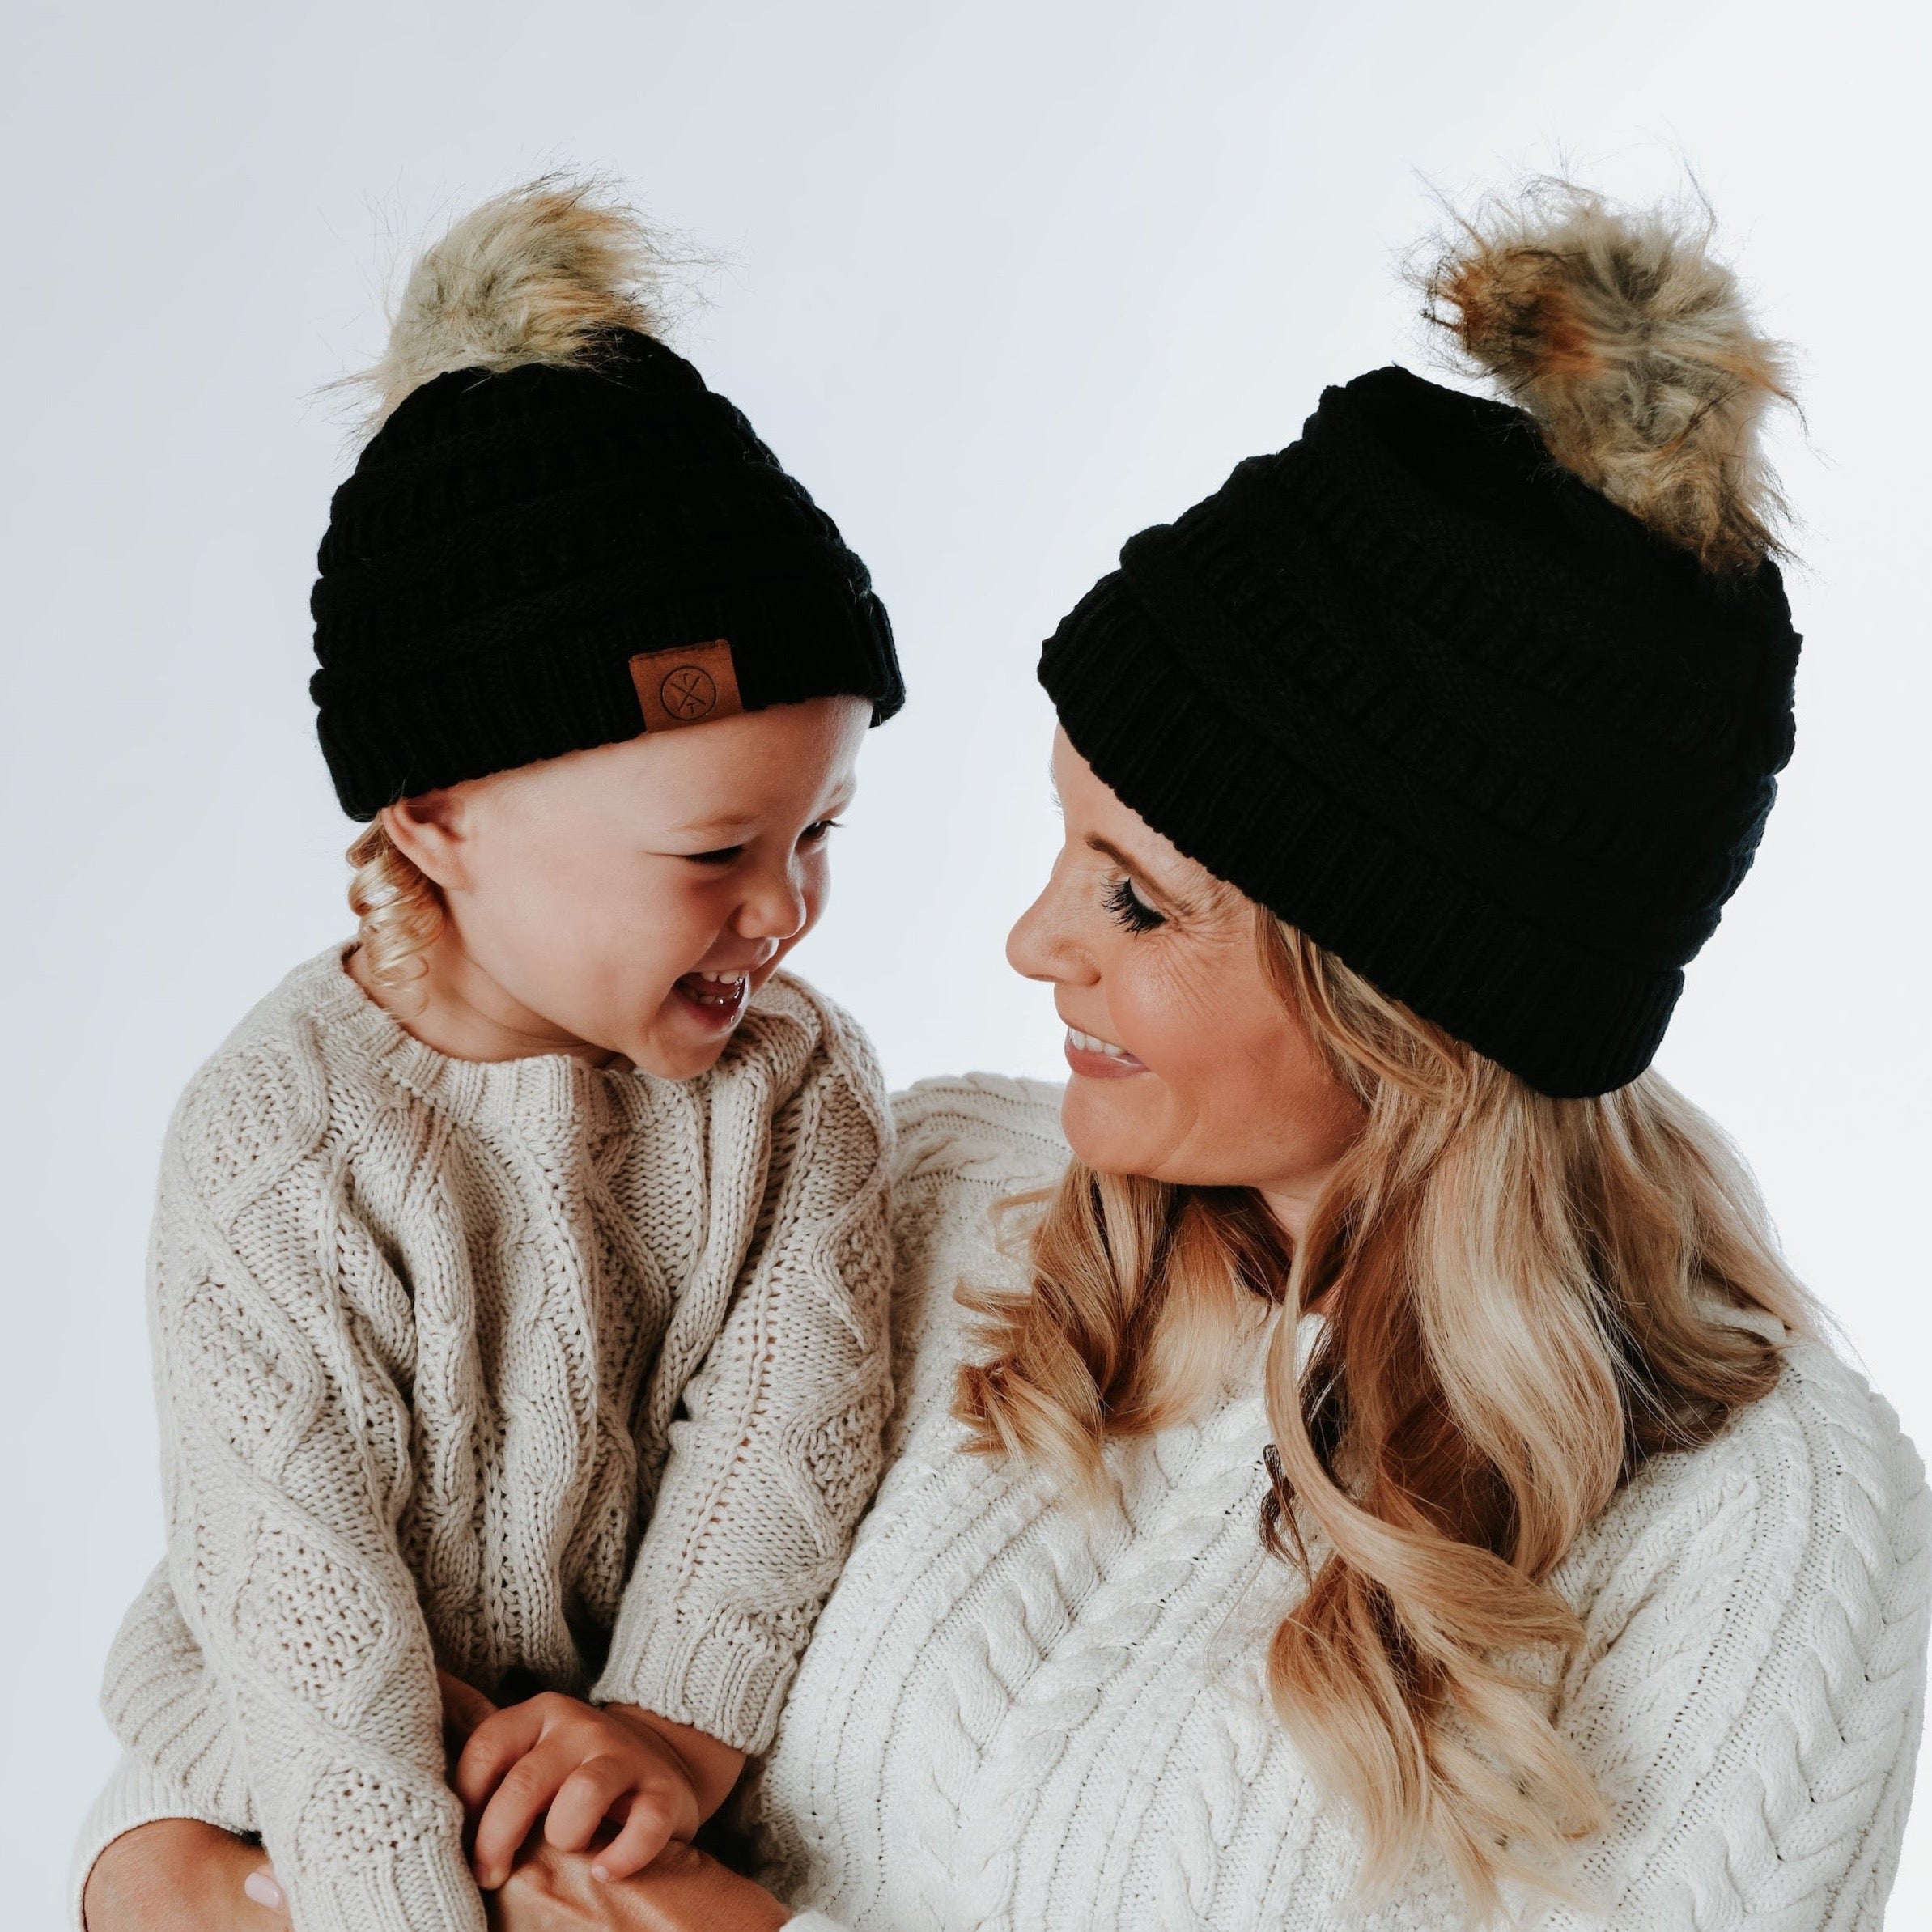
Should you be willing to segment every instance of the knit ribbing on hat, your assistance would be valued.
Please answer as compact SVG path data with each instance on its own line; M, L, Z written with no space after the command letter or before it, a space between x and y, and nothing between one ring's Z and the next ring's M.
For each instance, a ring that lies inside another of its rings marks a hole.
M1072 742L1115 792L1172 842L1417 1012L1552 1096L1599 1094L1634 1078L1651 1060L1694 955L1750 864L1792 741L1791 695L1798 644L1774 564L1724 581L1554 464L1522 413L1388 368L1326 393L1297 444L1239 465L1225 487L1171 524L1141 533L1048 641L1039 673Z

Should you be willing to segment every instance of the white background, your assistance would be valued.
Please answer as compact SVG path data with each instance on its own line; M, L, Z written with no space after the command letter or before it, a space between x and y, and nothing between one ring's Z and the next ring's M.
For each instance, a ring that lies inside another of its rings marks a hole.
M104 1648L160 1543L140 1285L145 1223L162 1125L185 1076L264 989L344 928L341 822L312 738L306 599L329 492L347 464L341 420L312 393L380 348L384 269L431 223L551 165L601 168L728 261L681 342L834 514L872 565L898 629L912 702L869 748L830 921L804 963L872 1027L894 1081L970 1066L1054 1073L1058 1040L1046 997L1007 974L1000 941L1047 861L1047 710L1031 681L1037 643L1136 530L1214 488L1239 456L1289 440L1325 383L1423 350L1395 263L1433 219L1430 185L1462 197L1529 163L1639 195L1701 179L1775 330L1802 346L1809 432L1784 438L1783 466L1802 513L1800 745L1759 866L1693 974L1662 1065L1735 1131L1764 1180L1791 1251L1921 1442L1932 1440L1921 1224L1928 1142L1926 457L1924 9L1763 0L1368 6L658 4L11 4L0 52L0 624L6 1076L0 1122L5 1297L0 1819L10 1927L55 1925L68 1839L111 1752L93 1697ZM1932 1923L1932 1806L1913 1827L1892 1923Z

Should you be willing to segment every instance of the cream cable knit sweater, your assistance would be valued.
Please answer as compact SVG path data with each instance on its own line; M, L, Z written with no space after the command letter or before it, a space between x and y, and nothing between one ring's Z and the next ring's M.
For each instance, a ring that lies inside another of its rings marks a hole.
M1317 1791L1261 1694L1260 1649L1289 1583L1256 1540L1267 1420L1251 1396L1119 1455L1125 1518L1090 1527L1025 1478L962 1455L947 1409L961 1341L953 1284L1008 1269L986 1238L987 1211L1001 1194L1051 1179L1064 1161L1053 1089L980 1076L921 1085L899 1102L894 1354L902 1396L888 1432L889 1471L807 1651L752 1805L774 1887L805 1909L794 1932L1025 1927L1028 1932L1323 1932L1347 1925L1355 1854L1347 1818ZM1589 1642L1558 1688L1560 1718L1610 1800L1613 1822L1579 1875L1600 1911L1559 1909L1530 1921L1546 1931L1876 1931L1900 1846L1921 1719L1927 1617L1929 1504L1918 1459L1885 1405L1824 1349L1798 1344L1781 1387L1699 1453L1660 1460L1641 1475L1566 1561L1560 1582L1586 1618ZM197 1812L181 1794L129 1761L104 1791L79 1847L77 1881L101 1845L146 1819ZM1430 1869L1367 1922L1379 1932L1448 1932L1459 1909L1446 1875Z
M449 1059L410 1038L346 977L338 948L296 971L246 1020L189 1085L168 1134L151 1253L151 1295L170 1552L117 1639L103 1694L108 1719L158 1788L179 1787L197 1813L260 1830L288 1889L298 1932L482 1932L483 1909L462 1853L461 1808L444 1784L435 1662L486 1686L520 1667L553 1687L640 1705L754 1752L768 1743L797 1656L876 1478L890 1386L885 1333L889 1115L866 1042L839 1010L783 975L762 990L715 1069L686 1084L592 1069L561 1055L490 1065Z
M961 1455L948 1408L961 1344L953 1284L1009 1270L986 1238L987 1211L1001 1193L1051 1179L1064 1162L1054 1089L985 1078L920 1086L900 1103L895 1356L903 1396L888 1434L889 1470L796 1680L756 1800L775 1890L808 1910L793 1932L1177 1931L1319 1932L1359 1921L1391 1932L1449 1932L1461 1915L1446 1873L1431 1869L1366 1922L1347 1911L1356 1858L1347 1816L1315 1789L1262 1692L1262 1654L1290 1582L1257 1540L1267 1423L1257 1395L1118 1455L1126 1520L1090 1527L1031 1480ZM1613 1821L1578 1875L1603 1915L1563 1909L1529 1920L1548 1932L1878 1928L1900 1843L1921 1716L1928 1603L1929 1501L1918 1459L1884 1404L1824 1348L1802 1344L1779 1389L1699 1453L1662 1459L1641 1475L1565 1562L1559 1584L1586 1618L1589 1641L1559 1687L1560 1720L1610 1800Z

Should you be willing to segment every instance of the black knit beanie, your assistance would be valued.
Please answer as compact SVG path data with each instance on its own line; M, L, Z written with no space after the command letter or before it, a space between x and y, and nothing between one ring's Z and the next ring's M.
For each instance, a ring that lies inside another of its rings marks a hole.
M860 558L733 406L650 332L648 239L632 219L583 189L546 181L488 203L454 227L412 272L384 362L371 379L381 394L382 422L334 498L313 597L319 734L342 808L359 820L405 796L535 761L774 704L847 694L871 700L875 723L899 709L904 694L889 622Z
M1775 497L1752 443L1758 408L1782 380L1775 349L1752 333L1730 277L1662 215L1632 220L1578 197L1471 236L1434 278L1437 310L1523 408L1381 369L1325 393L1297 443L1240 464L1224 486L1174 523L1140 533L1046 645L1039 673L1072 744L1117 795L1176 845L1421 1015L1553 1097L1601 1094L1649 1066L1694 955L1750 865L1793 740L1792 694L1798 648L1765 527Z

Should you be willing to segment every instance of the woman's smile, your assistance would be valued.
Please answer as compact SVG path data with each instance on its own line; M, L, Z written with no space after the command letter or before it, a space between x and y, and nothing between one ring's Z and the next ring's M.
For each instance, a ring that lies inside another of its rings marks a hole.
M1064 1049L1069 1067L1076 1076L1090 1078L1115 1079L1127 1077L1147 1071L1146 1065L1124 1047L1068 1025Z

